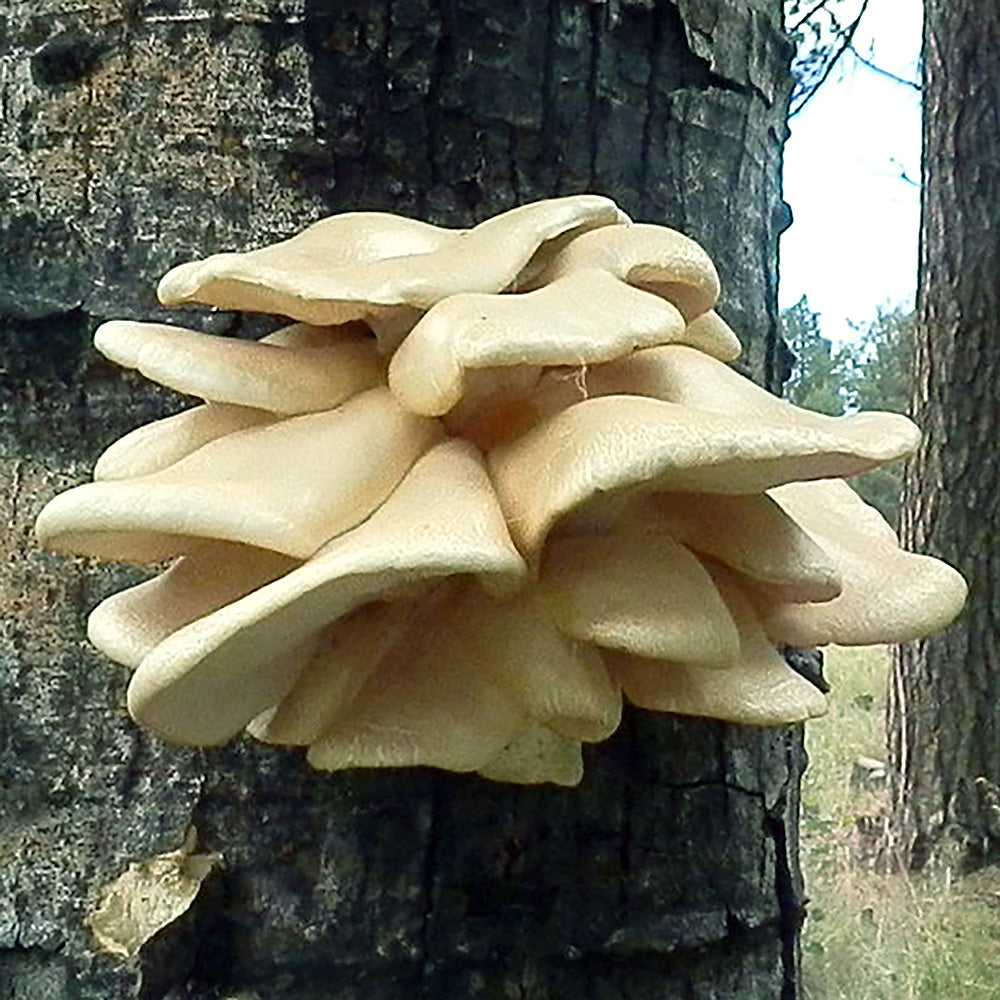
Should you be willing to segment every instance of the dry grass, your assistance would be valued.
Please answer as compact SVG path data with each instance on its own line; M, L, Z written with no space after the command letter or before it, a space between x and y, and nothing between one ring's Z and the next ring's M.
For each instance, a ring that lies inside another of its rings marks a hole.
M809 726L806 740L811 762L803 783L802 860L810 904L803 937L803 971L806 1000L1000 1000L1000 871L988 870L958 882L945 873L923 876L877 874L859 862L858 816L877 816L885 810L885 791L859 790L850 786L851 767L859 756L885 760L884 737L885 685L889 657L884 646L859 649L831 649L827 658L827 675L833 684L830 717Z

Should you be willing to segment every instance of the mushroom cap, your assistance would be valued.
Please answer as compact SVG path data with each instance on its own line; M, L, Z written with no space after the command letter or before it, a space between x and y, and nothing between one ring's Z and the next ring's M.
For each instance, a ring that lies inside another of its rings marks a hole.
M459 603L450 601L450 587L445 587L439 595L439 606L407 634L407 642L393 648L338 721L309 746L308 760L314 767L331 771L344 768L428 765L456 771L472 771L489 763L523 730L528 721L516 700L481 667L478 648L469 644L476 636Z
M448 412L463 396L465 370L528 364L533 366L596 363L610 360L636 350L683 337L684 319L671 303L633 288L599 269L576 270L540 289L520 295L456 294L432 307L408 335L390 361L389 386L405 408L430 417Z
M255 311L249 303L260 297L295 296L296 280L305 289L319 281L324 269L347 269L379 260L431 254L458 236L462 230L452 230L394 214L378 212L354 212L340 214L316 222L289 239L247 253L220 253L201 260L184 263L171 269L159 282L158 297L163 305L172 306L192 302L245 311ZM260 311L291 313L265 306Z
M682 344L669 344L635 352L628 357L592 368L588 373L587 392L590 397L625 393L644 396L680 404L742 422L744 418L754 418L781 426L848 436L869 441L867 450L873 454L887 454L885 461L904 456L915 450L920 440L920 430L907 418L899 414L871 411L839 417L826 416L784 401L704 352Z
M550 527L561 517L602 493L642 486L644 490L719 493L734 495L759 493L770 487L794 480L858 474L910 452L914 443L910 422L885 415L886 424L846 417L823 426L743 416L738 420L685 405L639 396L606 396L582 401L554 414L515 440L496 446L489 455L490 471L514 538L522 552L536 555Z
M755 494L735 497L720 494L658 493L648 497L643 507L649 526L660 526L694 551L713 558L753 581L754 587L797 601L827 601L840 595L842 584L834 559L768 494Z
M350 711L358 694L386 657L402 643L408 631L422 616L434 610L436 594L430 600L418 598L414 600L390 599L370 601L323 629L316 651L282 701L250 723L248 729L253 736L265 742L292 745L308 745L316 741Z
M373 213L339 216L319 222L289 240L245 254L221 254L173 268L160 282L158 295L165 306L194 302L221 308L277 313L310 323L332 325L359 319L377 325L402 308L410 326L419 312L448 296L462 292L498 292L511 285L542 244L565 233L620 222L619 210L611 200L592 194L541 201L511 210L464 231L406 224L400 227L397 217Z
M356 699L371 701L371 692L363 694L366 684L378 692L384 692L387 677L419 647L427 647L428 663L461 662L461 671L522 711L524 720L530 718L575 741L604 739L618 726L622 704L617 685L610 680L596 651L567 640L531 601L517 598L499 602L486 596L478 585L456 581L438 588L433 594L410 602L390 601L369 603L325 630L318 651L277 709L252 724L252 733L271 742L314 744L325 734L353 731L351 719L358 714Z
M637 489L600 494L572 511L559 522L547 545L563 535L604 535L627 532L639 537L661 535L670 537L698 555L707 556L739 574L750 588L795 601L825 601L837 596L841 590L840 577L833 558L767 493L734 496L693 492L647 492Z
M741 724L764 726L782 725L824 715L827 709L825 697L814 685L790 668L765 635L749 602L726 572L718 568L712 572L719 589L740 634L740 655L731 669L721 671L689 664L642 658L615 651L608 652L605 658L611 672L620 682L628 699L642 708L720 719Z
M523 730L491 760L477 769L479 775L495 781L525 784L553 783L564 786L577 786L583 777L583 762L580 742L561 735L535 722Z
M614 530L602 534L552 535L545 545L539 576L540 597L559 628L574 639L649 657L697 663L711 667L728 667L740 653L737 629L708 572L691 552L669 536Z
M365 522L328 542L302 566L169 636L143 660L129 687L129 708L133 717L172 741L199 746L223 742L287 694L310 657L321 630L369 601L387 598L403 589L459 573L475 573L500 593L520 586L526 568L512 544L482 464L471 445L454 441L441 443L421 458L389 497ZM275 698L272 667L286 650L309 639L314 646Z
M227 404L208 403L141 426L110 445L99 458L94 469L94 481L126 479L150 474L175 463L211 441L247 428L275 423L276 415L264 411Z
M770 491L772 497L832 558L844 583L841 595L823 604L793 603L773 594L753 593L766 632L773 640L791 645L816 646L830 644L853 645L908 641L933 634L947 626L962 609L968 589L962 575L941 560L901 550L894 531L875 509L866 504L846 482L833 479L812 483L791 483Z
M248 428L211 442L164 469L134 479L106 481L79 486L55 497L38 516L35 530L42 544L52 549L127 561L152 562L190 550L192 538L214 538L272 549L297 558L307 558L327 540L359 523L381 504L420 455L442 436L438 423L407 413L395 402L387 388L377 388L353 398L335 410L293 417L273 424Z
M624 226L605 227L581 234L566 242L552 257L548 265L533 281L535 286L551 282L571 271L584 268L600 268L632 285L671 301L689 322L709 310L718 299L720 288L718 273L708 254L693 240L674 230L659 225L633 224Z
M224 403L209 403L140 427L112 444L99 458L94 470L94 480L121 479L149 474L172 464L210 441L248 427L274 422L278 418L275 412ZM326 347L351 335L359 339L365 329L360 325L330 328L315 327L304 324L294 324L263 337L259 343L299 348L313 348Z
M95 608L88 620L88 637L93 644L113 660L129 667L137 667L144 657L165 638L182 627L240 598L295 568L300 562L275 552L226 542L206 541L176 561L166 570L152 579L108 597Z
M688 322L682 342L691 346L719 361L728 362L736 360L742 352L742 346L738 337L723 319L714 310L710 309Z
M533 595L525 592L498 602L487 597L478 589L465 588L453 602L467 634L466 645L477 669L511 697L531 719L568 738L590 742L605 739L618 728L621 714L621 700L618 685L610 680L598 651L563 634Z
M137 369L148 378L177 391L217 402L234 404L289 415L332 409L353 395L376 386L383 380L383 364L372 336L362 336L352 329L322 346L298 347L220 337L162 324L116 321L103 324L95 333L95 345L108 358L125 367Z

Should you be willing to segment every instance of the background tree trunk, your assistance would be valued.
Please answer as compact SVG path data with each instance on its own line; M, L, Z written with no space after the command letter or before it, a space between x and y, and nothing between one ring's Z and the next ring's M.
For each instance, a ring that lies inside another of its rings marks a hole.
M196 752L169 747L137 729L122 708L126 677L85 643L85 613L138 572L41 554L30 537L33 518L53 493L87 478L98 452L133 426L181 407L177 399L102 361L89 344L95 324L108 317L159 318L154 281L171 265L197 255L272 242L335 210L386 209L459 226L531 199L586 190L611 194L634 218L674 225L704 243L724 278L723 314L745 338L745 369L772 387L785 363L776 332L776 245L783 214L779 173L790 56L777 0L518 0L355 0L326 4L307 0L11 0L0 33L2 197L0 203L1 480L6 502L0 676L0 995L7 1000L254 997L283 1000L498 997L794 998L801 897L796 850L801 730L758 730L630 711L614 739L590 751L580 790L511 787L429 770L318 775L299 756L242 739L221 750ZM176 848L194 824L202 848L225 857L186 916L159 934L132 965L99 954L82 924L102 888L135 860ZM266 322L217 312L199 320L215 333L257 334Z
M895 772L893 833L900 860L918 868L943 848L957 848L959 864L973 866L1000 858L1000 605L996 602L1000 580L1000 472L995 443L1000 401L1000 359L996 341L1000 312L1000 75L1000 7L971 0L925 0L924 66L923 191L914 416L926 436L906 475L903 532L907 547L941 556L958 568L970 583L970 599L963 617L939 637L896 650L889 705L890 750Z

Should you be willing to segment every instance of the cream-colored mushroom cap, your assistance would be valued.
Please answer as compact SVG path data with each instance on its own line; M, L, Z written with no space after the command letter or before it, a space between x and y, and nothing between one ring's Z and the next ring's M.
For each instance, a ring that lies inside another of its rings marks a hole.
M247 428L273 423L278 419L274 414L251 408L226 404L208 403L141 426L113 443L98 459L93 473L95 481L125 479L150 474L175 463L211 441Z
M538 723L530 725L488 762L476 770L479 775L494 781L527 784L552 783L565 786L575 786L581 781L584 773L581 743L556 733Z
M740 650L737 629L708 572L691 552L668 535L653 535L638 531L611 531L600 534L552 535L545 545L539 580L540 596L559 628L574 639L649 657L695 663L711 667L725 667L734 662Z
M520 585L525 567L510 540L483 467L471 445L455 441L440 444L418 461L384 504L363 523L328 543L300 568L170 635L144 659L129 685L129 703L131 715L170 740L195 745L221 743L289 692L310 657L302 660L293 676L287 677L283 654L368 601L389 597L401 588L459 573L477 573L496 590L506 593Z
M403 406L417 413L432 417L448 412L462 397L466 370L521 365L535 366L598 363L684 336L685 323L681 315L669 302L633 288L597 269L578 270L536 291L518 295L458 294L436 304L416 325L393 356L389 369L389 386Z
M189 554L180 558L164 572L143 583L112 595L97 606L88 618L88 637L95 646L116 662L133 668L166 637L186 625L240 598L295 568L300 562L272 551L230 543L206 541L200 544Z
M511 210L464 231L400 225L396 217L367 213L362 216L338 216L315 224L289 240L246 254L222 254L174 268L162 280L157 293L165 306L193 302L223 308L276 313L324 326L360 319L377 326L396 310L425 310L443 298L463 292L499 292L511 285L542 244L569 231L618 223L621 215L612 200L594 195L581 195L542 201Z
M455 581L434 595L434 610L411 616L409 627L353 702L311 747L308 759L316 766L327 768L424 764L474 771L504 756L512 767L511 745L522 735L530 719L567 740L604 739L619 725L621 696L595 651L569 642L525 596L496 604L470 583Z
M689 322L709 310L719 298L720 286L718 274L708 254L693 240L667 227L645 224L609 227L585 233L566 242L552 258L548 266L534 281L538 285L551 282L571 271L583 268L600 268L638 288L652 292L672 302Z
M79 486L54 498L39 515L35 530L43 545L56 550L136 562L152 562L190 550L192 538L214 538L267 548L298 558L308 557L327 540L357 524L382 502L418 457L442 436L440 425L402 410L385 387L360 394L335 410L289 418L278 423L253 427L219 438L160 471L132 479L105 481Z
M515 441L496 446L489 456L491 473L515 541L524 553L536 553L553 522L601 493L642 486L645 490L752 494L789 481L858 474L912 451L913 441L908 420L901 426L887 414L888 427L873 437L863 431L880 426L869 422L863 430L846 418L822 428L744 416L736 420L711 412L641 396L607 396L579 402L543 421Z
M738 337L723 319L715 311L711 309L688 322L683 342L722 362L730 362L736 360L742 352L742 346Z
M481 593L467 588L461 598L461 617L469 634L468 648L474 651L481 670L486 673L520 705L531 719L570 739L588 741L604 740L616 730L620 722L621 702L618 686L609 679L598 650L576 641L561 631L532 593L524 592L502 601L490 600Z
M838 417L826 416L784 401L705 353L682 344L669 344L637 352L626 358L593 368L588 372L587 389L590 396L625 393L641 395L681 404L743 422L743 418L754 418L781 426L833 434L865 443L865 451L882 462L905 456L915 450L920 440L920 430L907 418L899 414L873 411Z
M223 403L208 403L140 427L113 443L99 458L94 470L94 480L119 479L145 475L171 465L208 442L245 428L274 422L278 417L276 412ZM313 327L306 324L294 324L263 337L259 343L298 348L322 348L351 334L358 336L360 331L348 327L330 328Z
M282 701L250 722L247 729L256 738L268 743L308 746L351 711L355 698L392 650L404 642L408 631L436 609L438 594L422 597L425 587L422 582L416 586L420 593L413 600L405 600L397 593L365 603L343 617L322 628L316 651Z
M331 409L359 392L377 386L383 377L383 366L373 338L349 331L322 347L295 347L219 337L164 324L112 321L97 328L94 345L108 358L125 367L136 369L147 377L177 391L216 402L236 404L283 414L296 414Z
M741 575L749 586L789 601L827 601L841 593L840 577L834 559L767 493L734 496L694 492L644 492L641 488L622 492L606 492L576 508L560 520L547 545L565 535L606 537L617 534L638 536L632 544L639 546L641 537L665 535L699 555L710 557Z
M754 581L754 587L795 601L827 601L841 594L842 582L834 558L769 495L726 496L721 494L657 493L647 498L640 515L649 525L658 526L698 553L712 557Z
M730 669L722 671L686 664L641 658L619 652L606 653L606 660L614 676L620 681L629 700L642 708L721 719L742 724L768 726L788 724L824 715L827 709L825 697L813 684L790 668L765 635L750 604L724 571L717 571L713 574L739 632L741 647L738 659Z
M293 282L295 271L314 277L324 268L342 269L377 260L432 253L456 237L461 230L450 230L428 223L389 213L375 212L348 212L318 221L289 239L246 253L222 253L176 266L160 280L157 296L164 305L171 306L194 301L210 305L254 311L242 304L257 295L280 295L279 289L268 290L268 278L280 286Z
M771 491L771 496L834 558L844 585L841 596L821 604L791 603L768 594L754 594L767 634L774 640L792 645L813 646L830 644L855 645L908 641L940 631L960 613L966 597L967 585L959 573L941 560L901 550L895 533L876 510L865 503L847 483L836 479L812 483L792 483Z
M475 637L461 609L452 602L450 586L439 593L437 604L408 632L406 644L394 647L339 721L310 746L307 759L316 768L328 770L357 767L433 766L461 772L477 770L499 754L523 730L528 720L514 698L481 669L476 650L470 649L468 639Z
M596 651L564 637L533 600L522 596L500 601L485 594L479 585L453 584L426 600L373 602L325 630L321 648L276 710L253 724L253 734L272 743L313 744L325 733L344 727L355 712L353 700L368 681L381 689L385 664L409 654L418 643L428 644L430 661L434 661L433 639L442 614L452 623L450 644L462 650L447 654L451 660L460 659L468 671L497 689L528 717L575 741L605 739L619 724L621 705L617 685L611 682ZM443 647L436 655L439 662L447 656Z

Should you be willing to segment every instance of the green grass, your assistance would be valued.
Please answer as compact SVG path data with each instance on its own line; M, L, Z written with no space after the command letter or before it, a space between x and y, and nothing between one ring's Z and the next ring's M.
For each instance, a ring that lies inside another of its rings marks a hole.
M803 979L806 1000L1000 1000L1000 870L988 869L962 880L953 880L947 871L922 876L873 872L857 830L856 817L865 815L876 826L887 807L887 793L850 788L853 761L862 756L885 760L884 721L888 654L884 646L858 649L829 649L826 672L833 685L830 716L809 725L806 740L811 763L803 781L802 862L810 904L803 934Z

